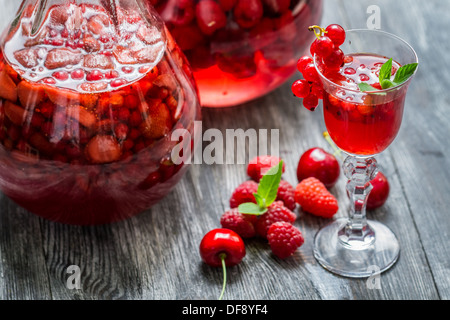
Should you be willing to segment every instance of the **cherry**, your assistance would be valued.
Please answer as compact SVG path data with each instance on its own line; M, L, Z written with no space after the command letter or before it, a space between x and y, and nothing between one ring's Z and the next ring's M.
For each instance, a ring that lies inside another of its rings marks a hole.
M341 49L338 48L333 50L331 54L324 58L323 61L326 67L330 69L337 69L341 67L344 63L344 59L345 55Z
M224 12L218 3L212 0L201 0L196 6L195 10L195 14L197 19L197 24L201 31L206 35L211 35L217 30L222 28L226 26L227 22L227 18Z
M302 155L299 161L297 169L297 176L299 181L303 180L310 177L314 177L321 181L327 188L333 187L336 183L340 175L340 166L335 156L327 152L321 148L316 147L308 150Z
M315 54L322 58L326 58L327 57L334 51L335 47L333 41L327 36L323 36L314 41L316 42L315 47Z
M259 22L263 15L263 6L260 0L239 0L233 11L235 19L239 26L246 29L254 27Z
M385 203L389 196L390 186L388 181L385 175L380 171L379 171L375 177L371 182L373 188L370 193L368 198L367 205L367 210L372 210L376 209L380 207Z
M305 98L309 95L311 90L311 86L310 83L305 80L297 80L292 84L292 88L291 88L294 95L300 98Z
M325 29L327 33L327 35L332 41L336 47L338 47L342 45L345 41L346 35L345 31L340 25L336 24L331 24Z
M222 292L219 298L221 300L225 291L226 283L226 267L231 267L240 263L246 254L245 246L241 237L235 232L229 229L219 228L210 231L204 236L200 244L200 254L203 261L210 266L215 267L223 267L223 285Z
M313 63L313 59L311 57L307 56L304 56L300 58L297 63L297 68L299 72L303 73L304 71L305 66L310 63Z

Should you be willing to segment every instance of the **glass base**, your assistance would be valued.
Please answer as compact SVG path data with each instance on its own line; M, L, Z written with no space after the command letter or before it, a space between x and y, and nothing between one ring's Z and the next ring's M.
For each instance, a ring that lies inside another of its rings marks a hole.
M387 270L396 262L399 256L400 249L398 241L396 237L391 230L384 225L376 221L368 221L368 225L370 229L369 241L359 243L354 241L343 241L341 236L349 220L345 218L334 221L320 230L316 235L314 241L314 255L317 260L323 267L329 271L342 276L354 278L365 278Z

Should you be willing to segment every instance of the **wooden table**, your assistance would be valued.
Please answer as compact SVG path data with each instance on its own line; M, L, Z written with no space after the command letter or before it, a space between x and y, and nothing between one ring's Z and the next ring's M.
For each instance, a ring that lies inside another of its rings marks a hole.
M274 257L264 240L246 241L247 255L241 265L229 269L226 299L274 299L450 299L450 248L449 244L450 212L450 137L448 53L450 49L449 21L450 1L326 0L322 25L339 22L346 28L367 28L367 7L377 4L381 10L381 29L398 34L415 48L420 59L420 69L408 92L404 121L398 139L378 160L391 183L391 196L383 208L369 213L369 218L383 222L395 232L401 244L401 257L394 267L380 276L381 289L371 289L366 279L354 280L336 276L324 270L315 260L312 253L313 235L328 221L300 212L295 224L304 234L306 242L292 258L281 260ZM216 299L220 293L222 269L212 269L201 262L198 252L200 240L206 232L219 226L219 217L228 207L229 197L236 186L246 179L245 165L194 165L173 192L157 205L137 217L111 225L91 227L68 226L43 220L19 207L4 196L0 196L0 299ZM226 129L280 129L281 155L288 166L284 178L293 184L297 183L295 172L300 155L312 146L330 147L321 136L324 128L322 112L309 113L290 92L290 84L299 75L295 75L286 85L263 98L236 108L203 110L203 128L217 128L224 133ZM81 290L70 290L66 288L67 268L75 264L81 268ZM332 191L338 198L340 205L339 217L346 216L348 200L344 192L345 179L341 176L339 183ZM2 30L20 1L0 0Z

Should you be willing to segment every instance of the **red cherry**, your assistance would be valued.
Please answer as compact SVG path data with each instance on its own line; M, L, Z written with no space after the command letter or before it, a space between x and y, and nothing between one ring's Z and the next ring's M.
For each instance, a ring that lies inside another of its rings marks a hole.
M297 63L297 68L299 72L303 73L304 71L305 66L310 63L313 63L313 59L311 57L307 56L304 56L300 58Z
M221 300L225 291L226 281L226 267L231 267L240 263L246 254L245 246L241 237L235 232L229 229L221 228L209 231L203 238L200 244L200 254L203 261L207 264L213 267L223 267L223 274L224 278L222 292L219 298Z
M315 52L319 57L324 58L328 57L333 51L335 48L333 41L328 37L327 36L323 36L321 37L314 42L316 42L315 47Z
M200 254L203 261L207 264L213 267L222 267L222 260L224 260L226 266L231 267L240 263L246 254L245 246L241 237L235 232L228 229L220 228L209 231L203 238L200 244Z
M310 94L311 88L311 84L305 80L297 80L292 84L292 88L291 88L294 95L300 98L304 98L308 96Z
M225 14L219 4L212 0L202 0L196 5L195 12L198 26L202 32L207 35L211 35L217 30L225 27L227 23L227 19Z
M383 173L379 171L375 177L371 182L373 188L369 195L367 203L367 210L373 210L378 208L384 205L389 196L390 186L388 181L386 177Z
M333 42L336 47L338 47L342 45L345 41L346 35L344 28L337 24L331 24L333 25L329 25L326 29L327 33L327 35Z
M253 27L258 24L263 15L263 6L260 0L239 0L233 11L235 19L239 26L246 29Z
M310 177L314 177L321 181L327 188L333 187L336 183L340 175L340 166L336 158L331 154L320 148L316 147L308 150L302 155L299 161L297 169L297 176L299 181L303 180Z

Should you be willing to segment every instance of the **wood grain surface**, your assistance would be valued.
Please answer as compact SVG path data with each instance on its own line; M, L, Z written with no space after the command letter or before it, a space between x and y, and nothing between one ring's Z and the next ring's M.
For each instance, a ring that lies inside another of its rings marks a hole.
M281 260L274 257L265 241L258 239L246 241L247 255L241 264L228 270L228 286L224 299L276 300L325 299L450 299L450 250L449 241L450 219L450 142L449 92L450 80L447 66L450 43L449 1L389 0L326 0L322 26L337 22L347 28L367 28L367 7L377 5L381 10L381 29L401 36L414 47L420 59L420 69L409 90L403 124L398 137L389 149L377 160L391 183L391 197L383 207L368 214L369 218L383 222L395 232L401 244L401 255L394 267L380 276L381 289L370 289L366 279L355 280L336 276L324 270L313 258L312 247L314 234L328 222L297 210L299 217L295 224L304 233L305 243L292 258ZM137 217L106 226L82 227L64 225L44 220L26 211L0 194L0 299L169 299L217 299L221 288L222 270L209 268L201 262L198 252L199 241L207 231L220 226L219 217L229 207L229 197L236 186L246 179L245 165L193 165L177 187L161 202ZM203 109L203 129L216 128L225 134L225 129L280 129L281 156L286 162L285 179L296 185L296 168L300 155L310 147L330 148L321 135L325 129L321 109L312 113L301 107L300 101L292 96L289 86L298 74L283 86L265 97L238 107L223 109ZM20 1L0 0L0 25L2 30L11 18ZM71 290L66 287L67 269L71 264L81 267L81 290ZM339 218L347 215L348 200L344 191L345 180L343 176L332 190L340 204Z

